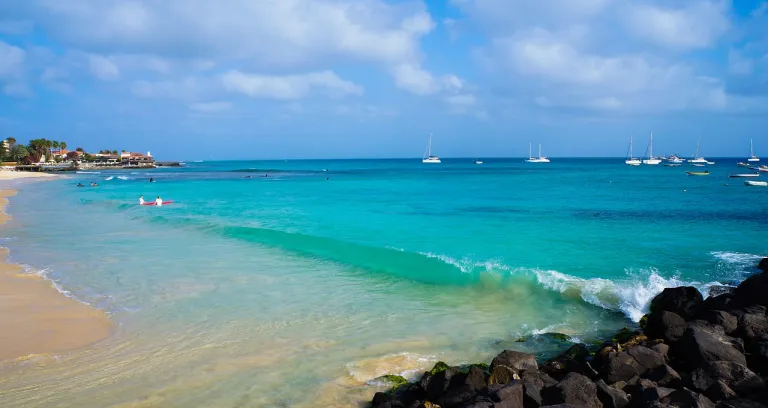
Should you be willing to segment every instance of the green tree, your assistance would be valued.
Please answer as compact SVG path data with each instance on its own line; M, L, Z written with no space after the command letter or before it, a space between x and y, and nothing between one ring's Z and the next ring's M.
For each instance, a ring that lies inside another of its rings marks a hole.
M16 143L16 139L12 137L10 137L6 139L8 141L10 149L11 148L13 148Z
M84 152L84 149L80 147L79 147L75 149L77 150L75 151Z
M60 142L58 141L53 141L53 148L58 152L60 149Z
M29 152L25 146L21 145L14 145L10 152L10 158L14 161L19 162L29 156Z
M61 142L60 145L60 149L62 150L66 150L67 144L66 142Z

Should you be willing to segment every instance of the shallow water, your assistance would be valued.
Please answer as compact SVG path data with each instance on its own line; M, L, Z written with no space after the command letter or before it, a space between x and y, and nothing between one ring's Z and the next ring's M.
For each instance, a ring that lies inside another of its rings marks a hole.
M439 360L455 363L483 360L508 347L545 355L564 347L533 338L521 344L513 341L521 336L560 331L587 342L638 320L652 297L665 287L691 283L705 291L714 282L738 282L753 271L755 260L768 252L764 234L768 221L768 189L750 188L726 175L738 171L734 161L719 160L709 177L686 177L683 168L629 168L620 160L562 160L546 165L525 164L517 160L486 160L482 166L455 159L431 166L415 161L192 162L188 168L77 174L66 180L28 184L10 204L14 219L3 235L15 261L29 265L30 273L44 273L74 297L109 311L119 326L114 336L90 349L6 365L0 373L0 406L226 407L257 406L353 406L375 393L374 377L393 372L415 375ZM159 195L176 203L160 208L135 206L141 193L149 200ZM77 182L99 182L99 188L74 188Z

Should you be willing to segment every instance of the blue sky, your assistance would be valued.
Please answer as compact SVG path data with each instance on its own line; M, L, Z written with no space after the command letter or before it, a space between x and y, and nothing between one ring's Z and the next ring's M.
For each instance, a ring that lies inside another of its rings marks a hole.
M630 134L641 151L653 129L655 151L691 155L700 136L704 156L745 156L752 137L758 154L768 157L768 3L760 0L455 0L433 1L383 0L233 0L218 2L202 0L13 0L0 3L0 136L24 140L41 137L67 141L70 147L146 150L163 159L421 157L429 134L434 133L434 153L444 157L521 156L527 154L528 141L544 143L544 153L551 156L624 156Z

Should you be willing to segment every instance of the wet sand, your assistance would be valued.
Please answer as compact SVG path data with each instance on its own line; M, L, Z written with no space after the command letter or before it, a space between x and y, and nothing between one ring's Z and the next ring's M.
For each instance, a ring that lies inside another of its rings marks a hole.
M8 250L0 247L0 361L22 358L32 355L41 355L60 352L79 348L92 344L108 336L112 328L112 324L105 313L65 296L54 288L50 282L39 276L25 274L19 265L7 264ZM0 190L0 225L5 223L11 218L3 212L8 202L7 197L15 195L15 190ZM1 175L14 172L0 172Z

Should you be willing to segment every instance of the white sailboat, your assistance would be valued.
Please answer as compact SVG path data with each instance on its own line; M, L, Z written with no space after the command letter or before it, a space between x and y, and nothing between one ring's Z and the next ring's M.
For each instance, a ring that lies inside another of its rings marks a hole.
M638 159L633 157L632 146L633 146L632 137L631 135L630 138L629 148L627 160L625 160L625 164L632 166L639 166L642 162Z
M748 158L748 162L758 162L761 160L756 156L754 155L753 146L753 142L751 138L750 141L750 157Z
M427 149L423 157L422 162L425 163L441 163L441 161L438 156L433 156L431 152L432 136L432 134L430 134L428 145Z
M549 159L541 155L541 144L539 144L539 152L538 157L532 157L532 147L530 142L529 144L529 159L525 162L532 163L550 163Z
M648 165L657 165L661 163L661 160L653 156L653 135L651 131L650 138L648 149L648 158L643 160L642 163Z
M695 154L693 158L688 160L689 163L700 164L711 164L704 158L699 156L700 141L700 137L697 142L697 149ZM710 163L713 164L715 163Z

